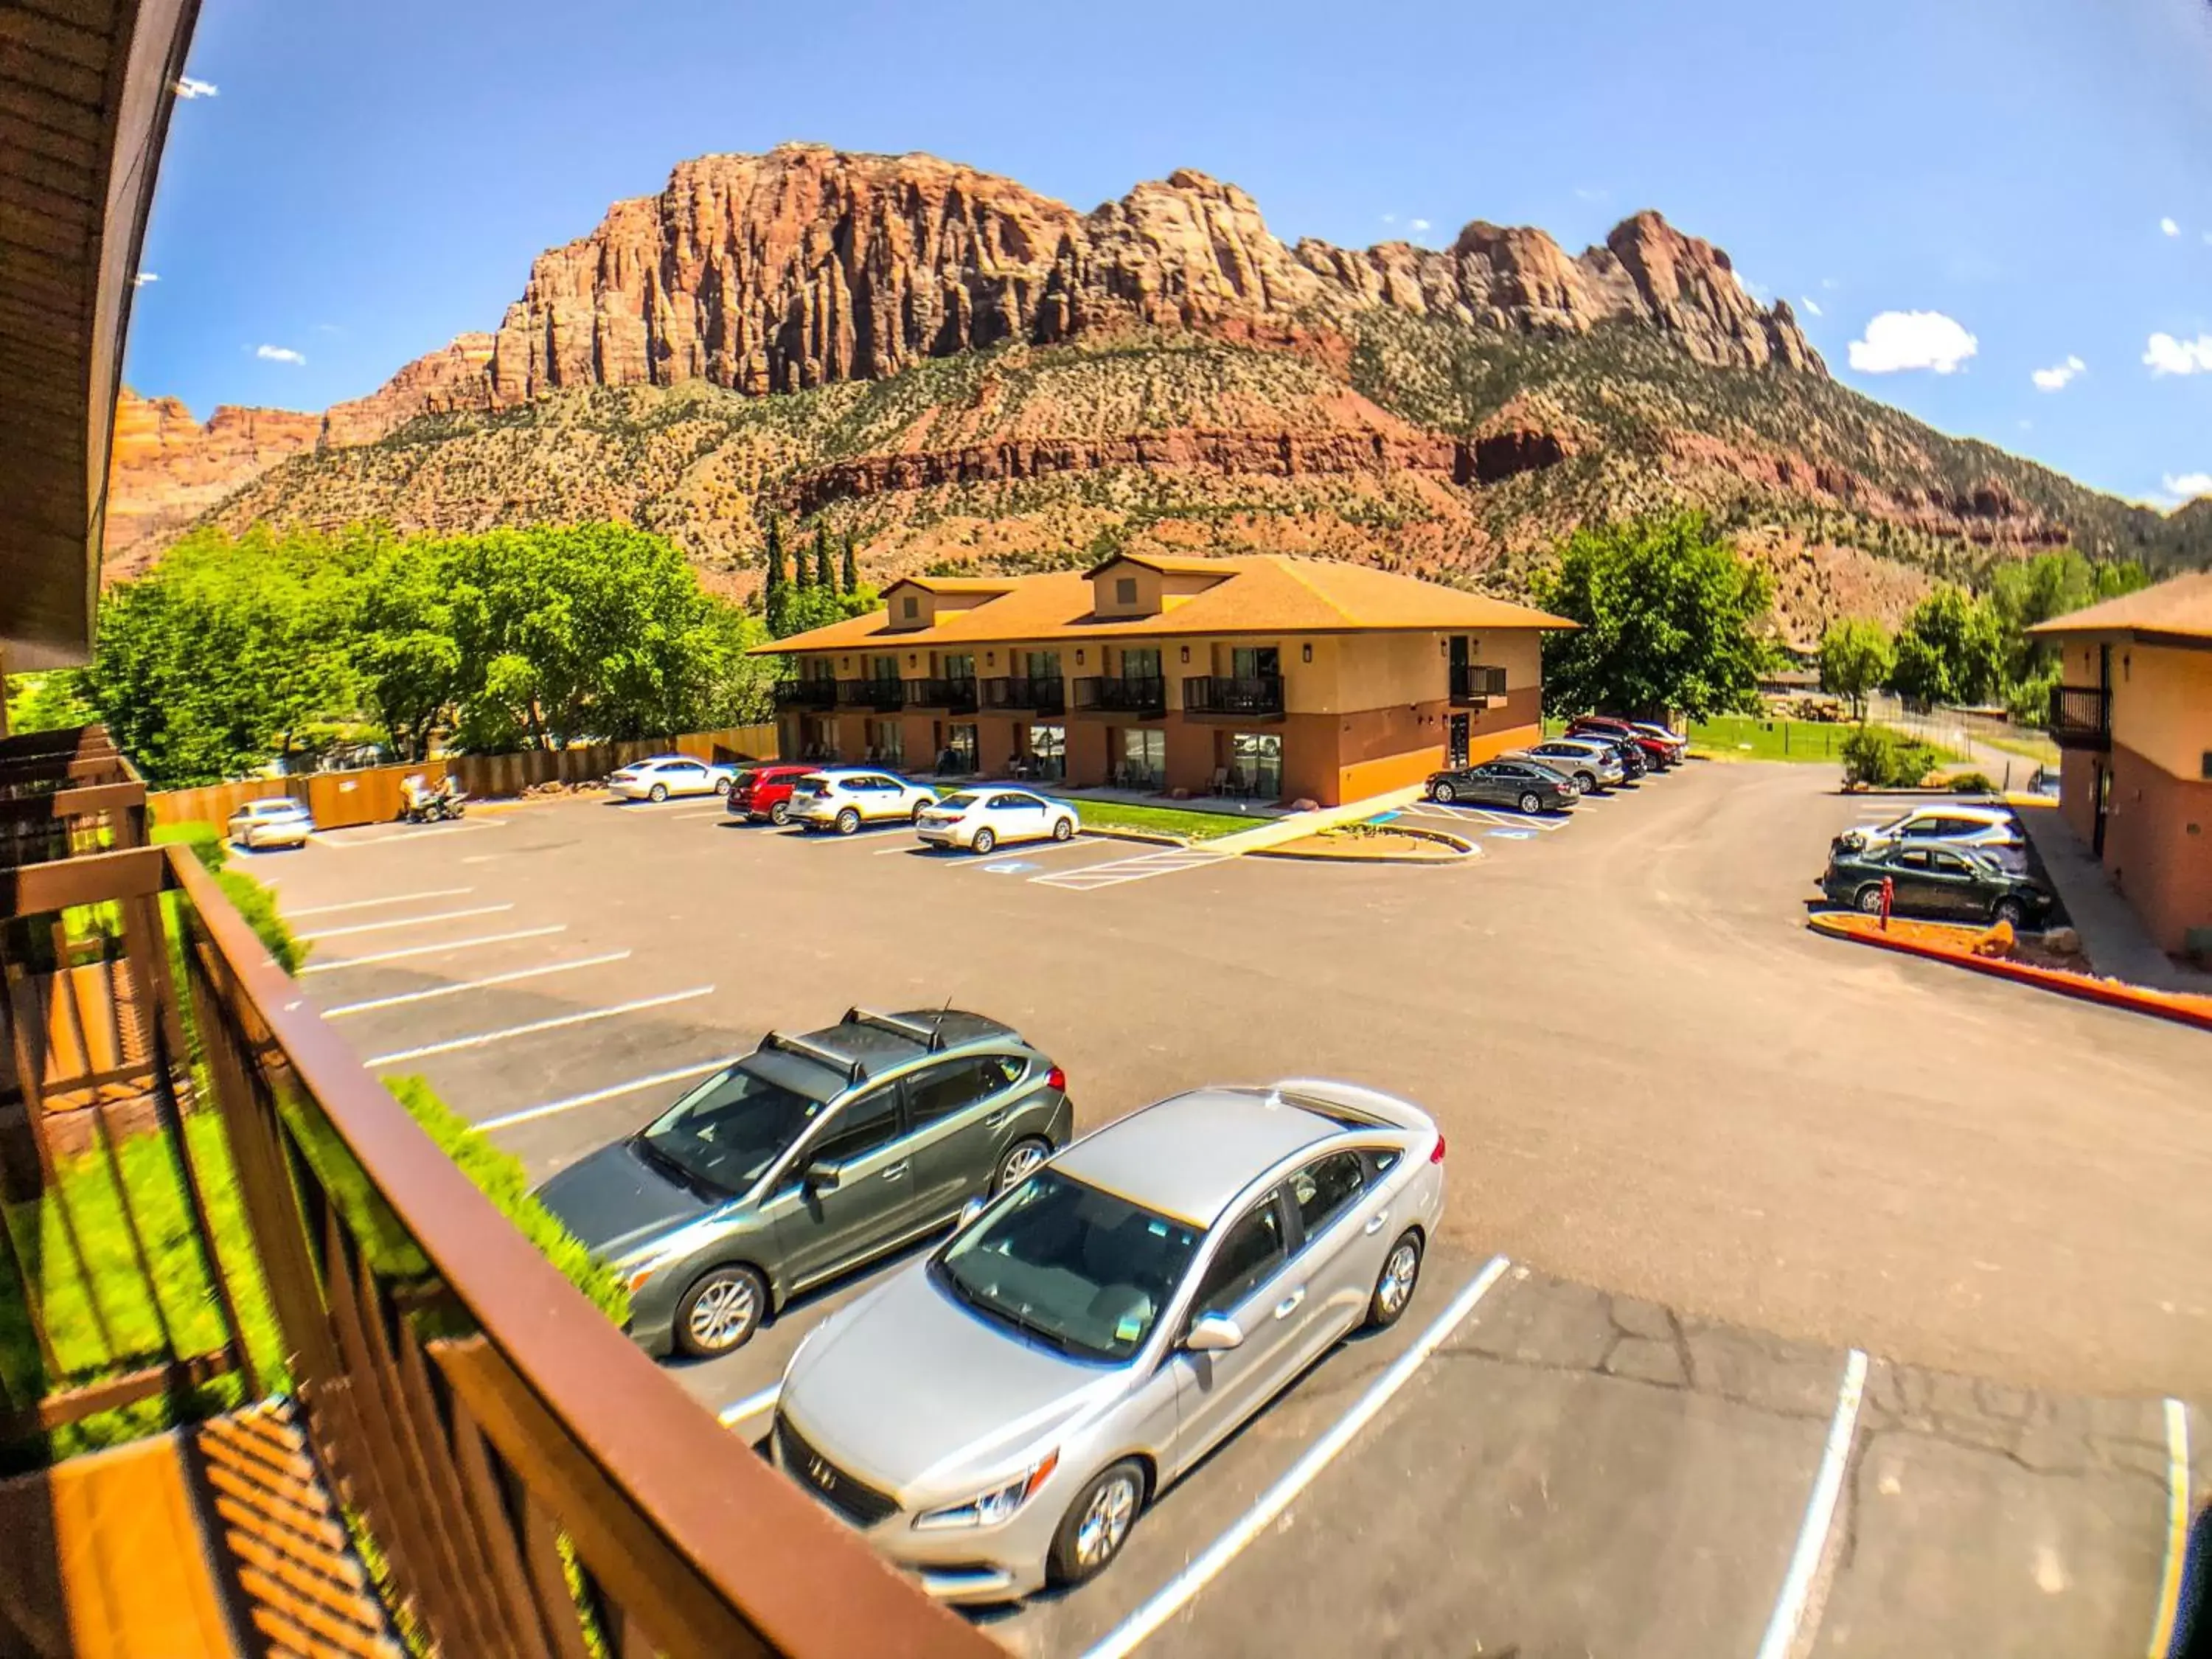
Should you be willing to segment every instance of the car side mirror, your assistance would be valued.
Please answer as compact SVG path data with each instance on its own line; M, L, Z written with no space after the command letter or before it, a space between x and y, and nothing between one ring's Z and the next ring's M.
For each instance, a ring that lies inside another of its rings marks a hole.
M842 1166L835 1161L825 1159L815 1159L806 1165L803 1173L803 1182L807 1188L821 1190L834 1190L841 1184Z
M955 1231L963 1231L978 1220L988 1207L988 1200L981 1198L969 1200L962 1210Z
M1188 1352L1209 1352L1231 1350L1242 1346L1245 1335L1237 1322L1224 1314L1212 1311L1200 1316L1194 1324L1183 1344Z

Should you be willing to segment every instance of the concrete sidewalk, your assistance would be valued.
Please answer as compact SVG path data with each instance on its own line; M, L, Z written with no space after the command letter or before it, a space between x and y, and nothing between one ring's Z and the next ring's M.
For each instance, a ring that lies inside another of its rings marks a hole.
M1210 851L1237 855L1276 846L1344 824L1364 822L1383 812L1403 807L1421 798L1424 789L1418 784L1340 806L1291 813L1245 830L1200 843Z
M2055 805L2016 805L2016 814L2082 943L2084 951L2096 972L2133 984L2170 992L2212 994L2212 975L2180 965L2157 947L2136 913L2114 885L2092 851Z

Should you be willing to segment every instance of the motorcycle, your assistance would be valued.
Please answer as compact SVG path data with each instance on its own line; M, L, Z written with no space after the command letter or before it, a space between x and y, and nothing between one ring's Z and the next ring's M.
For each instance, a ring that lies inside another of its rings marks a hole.
M422 824L459 820L464 816L466 793L450 777L437 789L410 788L404 798L400 817L406 823Z

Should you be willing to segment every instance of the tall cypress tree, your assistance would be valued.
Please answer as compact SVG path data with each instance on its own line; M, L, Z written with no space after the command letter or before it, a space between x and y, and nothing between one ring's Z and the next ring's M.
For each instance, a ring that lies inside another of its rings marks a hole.
M775 594L786 581L781 519L772 517L769 522L766 535L764 596Z
M843 538L842 580L842 591L848 594L856 592L859 585L858 577L855 540L852 532L848 528Z
M811 562L803 543L793 549L792 585L794 590L803 591L812 586L812 574Z
M827 592L834 593L838 589L831 556L829 529L825 524L817 529L815 553L817 586Z

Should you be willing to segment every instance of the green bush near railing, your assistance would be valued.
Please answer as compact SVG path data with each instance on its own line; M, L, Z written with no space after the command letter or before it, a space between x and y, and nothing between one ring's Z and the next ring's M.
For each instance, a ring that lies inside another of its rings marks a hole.
M185 844L210 872L271 957L288 975L296 974L311 948L295 939L278 911L273 892L243 872L228 868L228 845L219 827L202 821L155 826L149 837L155 844Z

